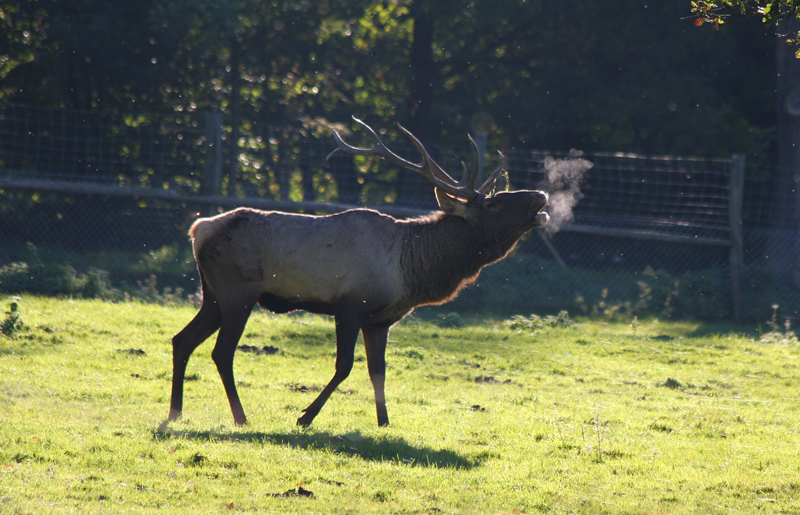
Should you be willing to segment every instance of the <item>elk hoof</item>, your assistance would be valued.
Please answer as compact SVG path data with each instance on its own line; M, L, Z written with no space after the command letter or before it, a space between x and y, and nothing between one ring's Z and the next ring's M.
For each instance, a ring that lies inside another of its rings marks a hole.
M378 422L378 426L381 427L387 427L389 426L389 422L388 418L380 420L379 418Z
M181 415L181 411L179 410L174 410L170 409L169 415L167 419L167 422L171 422L177 420Z
M304 414L297 419L297 425L300 426L306 427L310 426L313 421L315 417L315 414L310 413L306 410L304 410Z
M236 419L234 421L235 425L238 426L243 426L248 424L246 417L242 417L244 418Z

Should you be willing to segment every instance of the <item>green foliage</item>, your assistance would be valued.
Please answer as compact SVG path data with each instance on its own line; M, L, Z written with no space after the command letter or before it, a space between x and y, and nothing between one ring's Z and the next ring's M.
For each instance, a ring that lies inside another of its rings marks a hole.
M109 298L114 297L115 293L108 283L109 273L93 269L84 274L78 274L70 265L48 264L42 264L13 263L0 267L0 293L30 293L55 296L75 296L87 298Z
M102 251L78 253L55 247L37 247L29 243L26 247L9 245L0 251L0 263L11 263L0 267L0 292L10 293L23 292L116 300L131 298L167 304L178 302L181 298L194 302L198 287L196 281L196 270L190 245L169 245L147 252ZM55 274L57 281L51 279Z
M773 312L771 317L767 324L771 331L761 334L760 341L775 344L791 344L793 345L800 344L800 341L794 331L791 330L791 319L787 317L784 321L783 328L779 323L779 314L778 316L779 305L775 304L772 307Z
M730 279L724 268L712 269L675 274L649 267L641 271L596 270L573 267L565 270L555 262L532 255L514 254L498 264L485 268L477 284L463 291L456 300L442 307L420 308L422 313L432 312L431 316L440 327L462 328L465 322L461 317L469 314L508 316L528 312L557 315L560 311L612 320L657 317L679 320L724 321L730 316ZM38 264L14 263L0 267L0 293L32 293L44 295L117 300L134 299L162 304L197 303L198 289L194 280L192 256L169 246L149 253L88 254L80 256L31 248L28 256ZM790 284L781 280L773 269L756 263L747 267L748 284L745 289L746 319L752 323L770 318L772 304L789 305L795 294ZM50 260L69 263L76 260L87 273L79 273L69 264L57 264ZM95 267L112 264L113 273Z
M8 338L12 338L15 333L24 327L24 326L19 309L20 298L14 297L8 305L8 311L5 312L5 317L0 324L0 333Z
M137 281L137 287L126 292L128 296L141 301L162 304L175 305L185 303L187 299L182 289L178 288L165 287L160 291L157 286L157 277L153 273L149 278L143 281Z
M0 19L8 34L0 43L0 100L54 106L154 112L216 111L225 113L225 134L239 133L228 155L250 175L269 175L263 155L238 153L273 138L260 129L308 120L348 120L352 113L379 128L393 121L421 123L416 129L424 141L458 143L467 152L464 136L477 112L487 114L495 121L490 146L533 144L539 148L720 155L742 152L761 155L772 139L774 93L762 87L763 77L774 75L772 39L755 24L734 25L720 34L686 30L688 6L681 2L640 3L604 0L577 7L568 2L431 2L426 0L297 2L123 1L101 3L83 0L72 3L0 0ZM420 90L428 88L431 99L420 103ZM694 8L717 6L717 2L695 2ZM748 5L785 5L777 2L742 2Z
M716 1L694 0L691 2L692 10L695 15L695 25L700 26L706 23L714 25L718 29L725 24L732 18L734 22L751 17L759 17L765 25L775 26L784 20L800 19L800 3L790 0L720 0ZM785 42L795 46L800 45L800 31L795 29L791 32L780 34L785 38ZM796 52L796 57L800 58L800 48Z
M732 12L744 17L760 16L764 24L775 25L782 20L800 17L800 6L797 2L784 0L720 0L716 1L694 0L691 3L692 11L696 17L695 25L699 26L705 23L711 23L718 27L726 23L726 19L732 16Z
M647 267L642 273L644 279L637 281L640 291L639 298L632 310L633 314L641 315L654 314L667 317L688 318L711 321L724 319L730 314L730 279L722 269L711 269L698 272L689 272L676 276Z
M647 267L642 271L601 270L573 267L565 270L555 262L530 255L512 255L499 264L488 267L482 272L477 284L464 291L447 309L467 313L493 314L499 316L507 316L521 312L554 313L564 310L574 314L612 320L629 320L633 318L659 317L677 320L723 321L728 319L731 313L730 278L724 267L681 273L672 273ZM780 279L774 270L762 264L757 263L746 266L747 285L744 291L745 315L747 321L757 323L769 318L774 303L789 305L796 294L789 283Z
M438 314L435 320L435 324L440 327L445 328L461 328L465 326L465 322L458 313L452 312L453 313L442 314Z
M576 326L570 319L567 310L561 310L557 316L547 315L543 317L533 314L527 317L520 315L515 315L504 322L505 326L512 330L519 331L534 331L549 328L568 328Z
M647 268L641 272L616 270L596 270L573 267L565 270L555 262L534 256L512 255L499 264L488 267L482 273L477 285L463 292L455 301L455 309L485 313L508 314L518 312L523 305L526 311L542 313L557 313L562 310L584 315L613 319L626 319L635 316L660 316L677 319L724 320L730 313L729 300L730 282L724 271L715 269L679 274L672 274Z
M182 288L167 286L159 289L156 274L152 274L146 279L137 281L134 287L124 284L117 288L111 285L110 274L106 271L90 268L86 274L79 274L70 265L44 264L29 265L26 263L14 263L0 267L0 293L27 293L59 297L64 296L89 299L102 299L119 301L132 299L161 304L176 304L196 301L194 294L187 295Z
M800 388L797 368L798 343L759 341L755 330L688 323L640 321L634 334L629 324L586 319L532 334L511 329L500 321L472 321L461 328L443 328L417 318L402 322L393 330L387 354L386 392L391 426L377 428L373 395L362 346L358 346L354 371L333 395L311 428L298 428L294 421L330 378L334 365L333 322L329 317L253 314L245 332L250 344L280 347L278 353L237 353L235 367L238 389L251 423L236 428L211 354L213 341L200 346L189 362L183 418L166 425L171 375L170 339L197 313L191 306L167 307L150 303L52 299L23 296L25 331L13 339L0 338L0 458L2 511L12 513L124 512L129 513L516 513L792 513L797 511L800 402L790 393Z

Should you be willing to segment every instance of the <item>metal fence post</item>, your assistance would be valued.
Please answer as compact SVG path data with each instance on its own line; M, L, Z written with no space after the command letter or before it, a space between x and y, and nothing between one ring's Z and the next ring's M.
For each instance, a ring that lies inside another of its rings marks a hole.
M204 196L219 196L221 188L223 163L222 158L222 116L218 113L206 113L204 117L206 142L205 143L205 160L204 177L201 189ZM204 208L207 216L215 214L216 206L209 205Z
M729 195L729 220L731 243L729 262L732 291L732 313L735 323L741 323L743 312L744 265L742 227L743 221L742 211L745 168L746 159L744 154L736 154L732 156Z

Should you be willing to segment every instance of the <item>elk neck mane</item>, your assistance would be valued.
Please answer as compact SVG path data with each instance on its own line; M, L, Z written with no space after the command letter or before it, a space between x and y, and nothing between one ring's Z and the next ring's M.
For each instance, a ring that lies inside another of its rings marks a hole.
M406 284L408 298L416 304L442 304L454 298L462 289L475 281L483 267L502 258L510 249L500 249L496 239L484 233L479 226L474 225L460 217L439 211L429 215L401 221L404 231L400 261Z

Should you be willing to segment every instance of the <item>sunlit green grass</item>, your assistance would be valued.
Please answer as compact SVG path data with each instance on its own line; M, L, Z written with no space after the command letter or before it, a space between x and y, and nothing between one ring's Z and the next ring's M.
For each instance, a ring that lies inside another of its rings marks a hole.
M573 328L516 331L497 321L476 322L460 329L444 328L412 318L393 329L387 354L387 398L391 426L378 429L363 348L358 348L354 371L308 429L297 428L295 420L334 373L333 321L324 317L253 314L241 344L280 348L274 356L237 352L235 372L250 425L236 428L206 342L189 362L183 418L166 426L171 372L171 337L194 316L195 308L22 297L19 310L25 326L8 339L0 335L0 513L570 513L800 513L800 349L793 340L766 342L719 327L651 321L632 326L585 320ZM300 487L314 496L280 495Z

